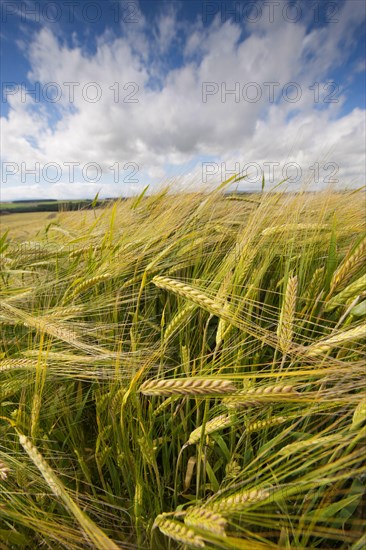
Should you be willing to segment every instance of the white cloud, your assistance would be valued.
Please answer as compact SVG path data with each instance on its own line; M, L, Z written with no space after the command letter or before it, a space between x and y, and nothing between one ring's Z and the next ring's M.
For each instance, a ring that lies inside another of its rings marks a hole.
M176 36L178 23L176 18L177 14L173 3L169 8L168 13L162 15L158 20L156 37L159 48L162 53L167 52L173 41Z
M299 162L305 173L316 162L321 162L324 178L328 172L324 169L325 162L337 162L340 168L337 178L344 184L357 183L357 176L363 176L364 112L358 109L342 116L343 96L337 95L338 103L323 103L330 90L325 88L331 70L346 62L353 46L355 33L362 17L361 2L346 2L336 24L307 33L305 19L295 24L278 19L272 25L264 21L247 27L248 34L243 41L243 24L228 21L222 22L218 16L209 27L203 27L199 20L190 27L179 23L179 15L171 8L154 23L154 32L150 32L150 23L141 15L135 25L124 24L122 37L107 31L97 39L96 54L87 54L74 38L72 46L65 44L48 28L42 28L29 44L30 78L41 83L43 92L51 81L57 84L63 95L57 103L38 103L28 97L25 104L18 96L9 96L10 113L1 119L2 160L34 166L34 164L78 162L81 167L90 162L98 163L104 170L102 179L96 183L81 181L79 172L73 184L69 183L64 170L60 181L43 188L19 181L19 173L2 184L2 200L41 193L48 197L91 196L102 187L103 195L127 193L136 188L136 183L128 181L114 183L111 165L136 163L138 167L139 188L152 178L162 179L168 166L176 166L177 173L181 173L181 166L197 162L195 177L201 178L200 162L205 158L227 162L228 169L234 164L277 162L282 166L289 161ZM183 66L172 69L168 66L169 50L177 40L178 28L184 60ZM213 82L211 88L215 93L202 102L202 88ZM276 83L274 101L270 101L268 82ZM76 82L74 102L70 104L70 85ZM251 101L256 89L263 93L259 101ZM298 88L289 87L286 95L283 86L294 81ZM229 92L239 85L239 99ZM291 102L294 92L300 92L297 102ZM93 103L94 94L99 91L102 96ZM319 104L313 101L318 90Z

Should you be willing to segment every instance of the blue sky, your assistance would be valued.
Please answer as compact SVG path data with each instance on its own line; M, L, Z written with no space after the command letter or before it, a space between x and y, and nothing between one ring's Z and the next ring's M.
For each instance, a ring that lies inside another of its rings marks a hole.
M269 186L288 176L290 189L305 183L317 189L331 183L344 187L362 185L365 171L365 2L361 0L319 0L289 1L283 0L233 1L205 0L164 1L156 0L30 1L4 0L1 5L1 75L2 91L0 136L2 157L1 201L28 198L73 198L92 197L100 190L100 196L132 195L148 184L153 188L173 179L179 189L188 189L218 183L236 172L248 174L240 188L250 191L260 188L263 173Z

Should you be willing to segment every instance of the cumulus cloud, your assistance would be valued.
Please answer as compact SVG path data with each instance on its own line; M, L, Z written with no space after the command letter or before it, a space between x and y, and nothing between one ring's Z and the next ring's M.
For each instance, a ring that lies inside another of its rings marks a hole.
M293 24L278 17L272 24L263 19L253 26L244 21L221 20L218 14L207 27L199 19L189 27L179 20L179 13L171 7L151 24L142 15L134 26L123 24L120 35L108 30L96 39L96 53L85 52L75 39L69 44L47 27L40 29L28 44L31 82L40 86L40 101L24 92L8 96L10 110L8 116L1 119L2 151L3 161L32 166L39 162L41 174L39 183L22 181L20 171L12 176L10 168L2 188L2 200L43 194L54 198L91 196L101 188L104 196L132 193L157 179L161 180L173 171L180 175L186 166L191 179L221 179L239 164L241 169L249 163L256 163L265 170L268 162L275 163L277 182L282 178L284 164L296 161L302 168L304 176L315 171L314 163L319 163L317 180L327 183L327 176L335 174L341 185L357 185L364 168L363 145L365 136L364 113L359 107L348 113L341 111L346 97L342 87L328 87L332 72L348 59L354 46L355 33L364 15L361 2L346 2L333 27L316 27L309 31L305 17ZM42 167L55 163L62 167L61 179L49 177L42 183ZM81 178L83 167L89 163L98 164L102 176L93 182L92 167L87 182ZM170 54L179 45L182 61L173 65ZM78 163L74 180L70 182L69 163ZM337 163L338 169L327 167L327 163ZM254 189L256 184L248 182L247 189Z

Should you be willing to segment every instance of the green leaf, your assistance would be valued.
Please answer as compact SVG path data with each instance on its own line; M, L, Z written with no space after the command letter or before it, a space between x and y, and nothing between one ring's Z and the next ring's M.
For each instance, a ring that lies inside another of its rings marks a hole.
M21 534L14 530L7 530L1 529L0 532L0 540L5 543L16 545L16 547L23 547L29 544L29 540L24 536L26 535Z
M99 190L95 196L92 202L91 207L94 209L96 207L98 200L99 194L101 190Z
M149 185L147 185L133 203L131 207L132 210L136 209L145 195L149 187Z
M220 487L219 481L218 481L212 468L208 461L206 461L205 464L206 472L213 489L215 492L219 490L219 485Z
M227 461L229 461L231 456L230 452L222 436L216 434L215 438L214 436L215 441L219 447L224 456Z
M338 513L351 504L358 502L362 495L362 493L358 492L349 497L337 502L333 503L327 507L314 510L308 513L309 517L311 516L315 516L319 517L322 521L326 519L334 517Z
M354 316L357 317L362 317L366 315L366 300L364 300L364 301L358 304L352 309L350 313Z
M346 506L340 511L339 516L346 521L351 517L358 508L360 501L365 490L365 488L363 484L360 480L356 478L353 482L351 488L349 489L349 493L357 498Z

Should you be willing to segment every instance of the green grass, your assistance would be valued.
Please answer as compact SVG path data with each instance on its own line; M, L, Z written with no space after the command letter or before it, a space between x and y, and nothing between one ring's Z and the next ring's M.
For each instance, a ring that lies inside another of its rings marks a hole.
M251 201L224 198L221 189L209 194L170 195L166 190L156 195L118 202L102 210L59 214L56 220L48 220L22 247L11 230L0 242L1 262L0 322L1 332L0 367L0 549L25 548L73 549L100 548L179 549L201 547L222 549L337 548L360 550L364 546L365 458L365 295L358 282L365 273L366 246L363 192L303 194L267 193L250 197Z

